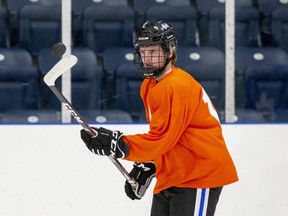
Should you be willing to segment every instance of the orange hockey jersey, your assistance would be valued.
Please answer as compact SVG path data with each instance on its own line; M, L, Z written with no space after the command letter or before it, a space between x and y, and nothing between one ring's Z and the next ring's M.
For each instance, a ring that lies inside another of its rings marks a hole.
M145 79L142 84L140 92L145 107L147 119L150 126L148 133L142 134L128 135L124 136L124 141L130 146L130 153L126 160L141 162L153 160L156 167L156 175L157 181L154 189L154 193L158 193L172 186L190 188L209 188L221 186L232 183L238 180L236 169L228 151L222 133L222 129L216 112L209 98L200 84L189 74L177 67L173 67L172 71L164 76L158 83L155 79Z

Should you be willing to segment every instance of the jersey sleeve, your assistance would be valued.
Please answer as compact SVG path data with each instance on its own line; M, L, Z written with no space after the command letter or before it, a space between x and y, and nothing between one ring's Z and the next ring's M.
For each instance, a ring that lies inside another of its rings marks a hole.
M168 80L172 84L162 83L161 85L157 85L153 88L148 91L150 91L146 99L144 98L145 107L150 110L151 115L149 132L144 134L128 135L124 137L124 141L129 145L130 149L129 156L125 159L129 160L142 162L151 160L167 152L175 146L183 133L191 121L192 118L199 101L199 92L194 91L192 94L187 85L192 84L176 80ZM194 103L192 107L190 103L191 100L187 100L188 97L194 97ZM167 80L162 81L168 82Z

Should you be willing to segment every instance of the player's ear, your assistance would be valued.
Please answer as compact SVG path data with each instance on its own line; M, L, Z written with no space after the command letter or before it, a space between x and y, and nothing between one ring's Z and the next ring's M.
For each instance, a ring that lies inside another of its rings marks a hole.
M172 58L175 56L175 51L170 51L169 54L170 55L167 57Z

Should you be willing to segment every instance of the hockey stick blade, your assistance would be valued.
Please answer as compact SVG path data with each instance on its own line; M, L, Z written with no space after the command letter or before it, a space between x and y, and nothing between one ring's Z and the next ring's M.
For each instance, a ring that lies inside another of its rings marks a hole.
M44 77L44 79L43 79L47 86L54 86L55 84L56 79L62 75L76 64L78 60L76 56L72 55L67 55L56 63L52 68Z

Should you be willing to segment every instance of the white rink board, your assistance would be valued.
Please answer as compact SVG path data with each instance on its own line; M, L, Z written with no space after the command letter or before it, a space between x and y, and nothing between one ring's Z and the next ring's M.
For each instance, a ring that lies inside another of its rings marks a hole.
M132 201L124 194L124 178L108 158L94 155L88 151L80 138L80 125L0 125L0 216L49 216L53 215L74 216L113 216L117 215L126 216L149 216L152 194L152 186L144 197L141 201ZM240 181L224 188L215 216L268 216L275 215L284 216L288 215L288 189L287 185L288 179L288 125L222 125L227 144L238 170ZM104 125L111 129L117 129L129 134L147 132L148 125ZM122 164L130 171L133 163L121 160Z

